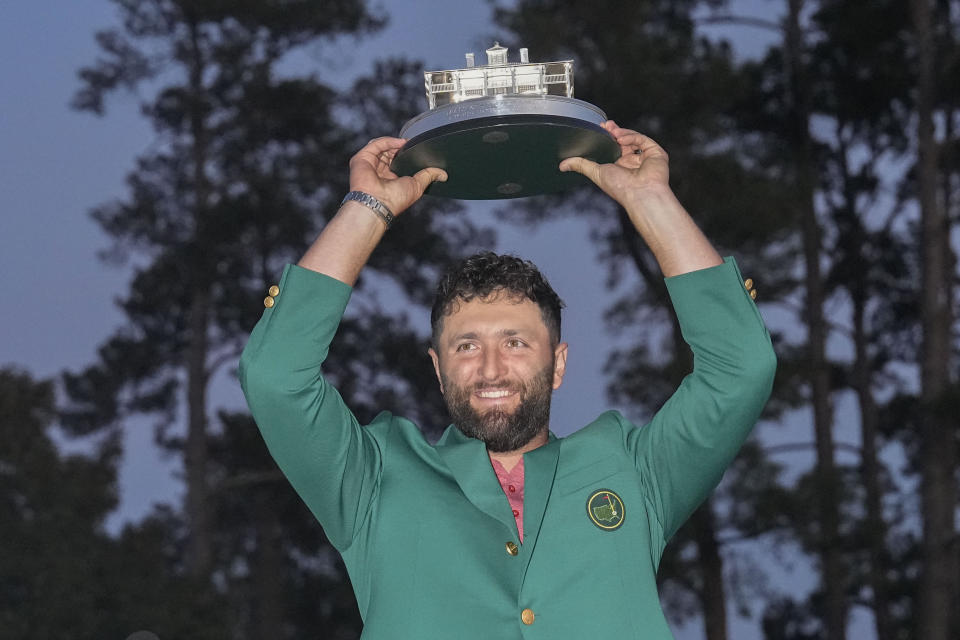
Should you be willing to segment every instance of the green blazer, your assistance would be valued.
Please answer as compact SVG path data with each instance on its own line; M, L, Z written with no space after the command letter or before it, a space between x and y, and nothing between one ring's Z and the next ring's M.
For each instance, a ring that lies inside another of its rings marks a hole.
M347 284L292 265L285 269L273 307L264 312L240 360L240 379L253 415L274 458L345 559L364 623L363 639L372 640L537 639L554 640L594 638L671 639L659 602L654 575L667 540L714 488L751 429L769 395L776 363L768 333L733 260L723 265L666 280L684 337L694 351L694 369L650 423L639 429L615 412L607 412L569 437L556 439L524 456L524 542L520 545L513 515L482 443L449 426L436 445L429 444L410 420L384 412L362 427L337 393L322 377L322 364L351 292Z

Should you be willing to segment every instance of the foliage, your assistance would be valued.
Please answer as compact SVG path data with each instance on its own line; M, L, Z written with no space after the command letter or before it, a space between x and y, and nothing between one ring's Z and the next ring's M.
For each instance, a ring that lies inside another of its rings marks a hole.
M157 136L128 175L126 194L91 212L112 243L103 258L132 272L129 288L118 301L125 319L86 370L63 375L66 406L57 407L52 383L0 370L0 537L0 623L9 637L120 638L145 628L165 638L295 638L323 630L333 637L356 637L360 622L341 560L271 460L247 414L213 407L207 389L231 370L266 290L334 212L345 187L347 157L369 137L393 133L422 103L418 62L386 59L342 94L296 57L307 46L325 55L338 43L373 32L386 20L360 0L319 3L302 0L116 0L118 25L96 34L102 55L82 69L73 107L102 116L118 93L134 93ZM758 617L761 630L771 640L811 640L827 637L828 609L865 607L881 640L913 637L922 608L918 596L924 563L922 505L912 487L929 469L929 438L921 431L930 415L947 424L957 405L955 317L948 328L953 367L933 402L924 399L917 372L925 332L921 310L925 254L917 211L924 168L917 163L917 42L906 4L892 0L809 0L798 45L786 36L757 60L739 58L729 43L701 35L700 21L736 21L722 1L521 0L493 5L496 22L537 59L575 59L578 97L603 107L619 124L649 133L670 151L673 189L715 243L757 281L761 304L778 320L772 331L780 362L775 392L756 439L747 444L713 497L667 547L659 573L664 608L676 623L704 615L710 638L726 636L709 618L725 607ZM448 421L425 357L426 338L413 328L406 306L425 304L441 265L494 239L470 223L457 203L424 198L391 232L372 258L333 346L327 372L363 422L387 407L435 430ZM511 203L511 218L536 224L562 213L586 216L616 299L606 315L618 341L608 360L609 396L643 422L663 401L690 366L656 265L615 206L593 190ZM829 403L856 405L834 428L855 425L857 444L842 448L830 490L840 517L835 545L844 574L839 604L823 585L803 594L778 587L756 551L773 548L777 562L817 564L823 543L822 478L783 452L813 452L811 442L767 445L784 437L776 422L805 422L812 395L800 216L806 187L813 191L829 342L827 370ZM183 463L187 497L108 537L103 520L117 505L116 471L123 434L137 413L155 417L158 441ZM933 2L939 201L948 213L945 235L952 233L958 208L957 2ZM87 454L63 455L56 445L56 424L88 446ZM947 260L945 298L955 303L956 262Z
M826 638L825 616L830 607L868 606L876 617L878 638L890 640L910 633L916 574L915 497L899 487L898 473L920 473L915 367L921 342L919 301L923 248L917 244L916 208L914 36L906 2L789 2L790 8L802 7L800 31L793 41L787 22L739 16L724 2L573 3L560 0L529 0L495 6L496 19L515 41L543 59L574 58L577 64L577 95L605 109L619 124L651 134L671 153L671 182L680 199L719 248L736 254L743 271L757 280L762 302L790 317L771 328L781 364L766 419L774 419L811 403L809 335L801 329L810 311L801 258L801 213L808 188L822 245L816 260L822 265L830 351L825 366L829 404L850 393L857 399L862 442L856 465L838 466L830 486L840 514L838 546L845 577L838 604L820 589L806 597L770 592L762 575L741 568L742 559L730 545L752 539L794 544L813 557L822 547L822 525L815 508L824 488L813 475L788 469L768 457L758 442L747 445L709 507L718 517L714 540L727 547L725 572L732 594L753 589L764 612L763 628L768 638ZM589 216L599 255L609 268L609 285L624 294L607 312L619 343L608 359L611 399L632 406L641 421L656 409L690 365L666 311L667 299L655 265L621 214L595 193L583 192L566 201L552 197L525 203L526 221L537 224L564 211ZM705 613L704 580L699 558L706 519L695 517L667 548L659 570L664 606L676 622ZM956 2L940 2L935 23L938 89L943 200L956 213L955 116L955 85L948 75L956 66ZM736 59L729 44L698 36L697 21L770 27L783 38L758 59ZM883 461L906 449L908 469L889 469ZM706 619L707 637L723 637ZM811 143L807 157L799 152L804 140ZM951 280L956 283L956 263L949 264ZM814 450L811 443L786 448ZM760 441L771 425L759 429Z
M69 402L63 413L65 426L75 435L107 432L117 440L133 414L156 415L156 440L183 461L186 498L183 507L129 529L134 539L165 539L179 566L166 566L162 575L169 580L184 570L196 587L208 595L174 618L202 620L230 612L216 627L224 637L299 637L318 628L336 629L337 636L355 637L360 624L343 566L316 523L278 473L248 415L221 412L215 421L208 393L211 383L236 361L268 286L276 282L285 263L294 262L337 207L346 187L348 156L372 135L396 131L422 91L414 62L397 60L380 63L373 78L359 79L348 95L342 95L299 62L296 53L309 45L313 53L348 37L359 38L385 22L360 0L256 2L153 0L141 3L116 0L121 26L97 34L103 56L80 72L81 85L72 106L102 115L110 94L129 89L142 97L141 111L157 132L156 142L142 155L128 177L128 194L91 212L114 244L103 256L111 263L134 268L129 290L119 301L126 323L99 349L97 361L81 373L66 373L63 379ZM457 203L423 199L385 239L353 297L357 317L345 319L327 371L362 419L390 405L437 431L446 421L432 372L426 364L426 338L411 328L405 314L392 313L379 302L399 290L403 303L424 303L440 267L492 237L461 217ZM201 637L169 626L165 626L171 637Z

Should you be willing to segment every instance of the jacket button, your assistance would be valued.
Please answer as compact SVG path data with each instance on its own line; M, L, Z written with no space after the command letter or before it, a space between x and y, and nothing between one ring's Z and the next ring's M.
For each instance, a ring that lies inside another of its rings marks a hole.
M266 308L271 308L274 306L275 302L274 298L272 296L268 296L264 299L263 303Z
M744 281L744 285L745 289L749 290L753 288L754 283L752 279L753 278L749 278Z
M535 618L535 614L531 609L527 608L522 611L521 615L521 619L524 624L529 625L533 624Z
M277 285L274 285L269 288L268 292L270 296L276 297L279 293L279 289Z
M513 541L508 541L505 545L506 550L509 555L514 556L518 555L518 547Z

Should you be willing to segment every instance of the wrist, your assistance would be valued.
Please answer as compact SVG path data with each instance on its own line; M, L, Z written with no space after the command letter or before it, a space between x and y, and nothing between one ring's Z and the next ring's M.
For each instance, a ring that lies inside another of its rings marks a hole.
M376 245L387 232L387 228L383 221L366 206L356 201L347 201L342 204L333 218L328 225L335 222L345 230L349 231L354 237L361 238Z
M625 194L621 203L630 215L647 215L684 209L669 185L653 184L632 189Z
M389 229L396 217L389 207L376 197L364 191L358 190L351 190L344 198L341 202L341 208L349 202L354 202L366 208L380 219L385 229Z

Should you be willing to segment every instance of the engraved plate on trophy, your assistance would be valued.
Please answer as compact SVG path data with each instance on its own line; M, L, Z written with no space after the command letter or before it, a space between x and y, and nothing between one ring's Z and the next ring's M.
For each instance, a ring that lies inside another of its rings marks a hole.
M408 121L401 130L400 136L409 139L390 165L397 175L411 175L426 167L438 167L447 170L448 182L435 182L426 190L429 195L471 200L516 198L555 192L590 183L576 172L560 172L557 165L565 158L579 156L601 163L614 162L620 155L619 145L601 125L607 118L603 111L591 104L573 97L573 62L569 60L530 64L527 49L520 49L520 63L508 63L507 49L497 43L487 51L487 65L475 66L473 53L466 54L467 68L441 71L426 71L424 75L429 110Z

